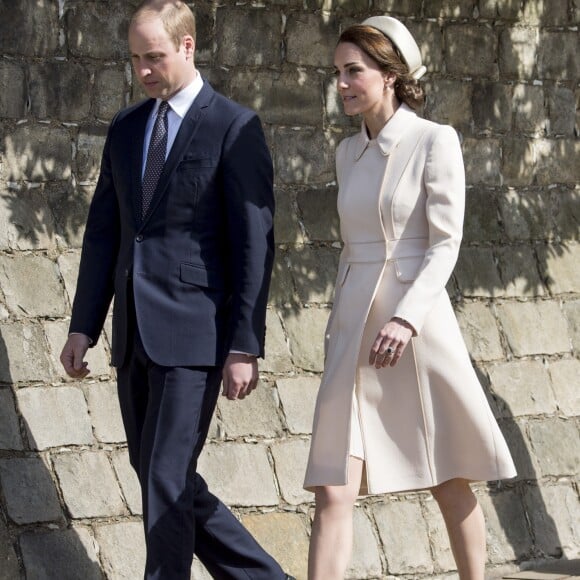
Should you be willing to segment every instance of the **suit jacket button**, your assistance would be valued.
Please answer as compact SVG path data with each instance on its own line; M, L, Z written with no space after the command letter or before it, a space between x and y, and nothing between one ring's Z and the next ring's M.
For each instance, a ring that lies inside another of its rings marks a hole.
M137 235L135 239L136 239L137 242L139 242L143 241L143 235L139 234L140 235Z

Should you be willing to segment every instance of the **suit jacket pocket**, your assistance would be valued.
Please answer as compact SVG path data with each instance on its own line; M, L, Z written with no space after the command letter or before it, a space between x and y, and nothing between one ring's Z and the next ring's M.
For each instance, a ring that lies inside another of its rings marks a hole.
M413 257L396 258L394 262L397 279L402 282L413 282L417 277L421 268L425 256L415 256Z
M205 288L220 290L224 289L224 282L223 277L219 271L208 269L201 265L185 263L180 263L180 280L185 283Z

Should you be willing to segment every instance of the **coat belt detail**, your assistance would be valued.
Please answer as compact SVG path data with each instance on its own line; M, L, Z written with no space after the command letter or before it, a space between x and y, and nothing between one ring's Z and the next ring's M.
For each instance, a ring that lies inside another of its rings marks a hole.
M346 243L344 249L344 256L347 263L368 263L387 262L398 258L423 257L428 247L428 238L405 238L401 239L392 239L373 242Z

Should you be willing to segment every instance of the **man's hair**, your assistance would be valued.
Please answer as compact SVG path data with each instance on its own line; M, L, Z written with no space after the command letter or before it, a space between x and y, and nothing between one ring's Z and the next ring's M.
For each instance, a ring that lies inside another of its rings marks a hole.
M188 35L196 40L196 24L194 12L181 0L143 0L136 9L131 19L131 24L143 18L160 18L166 31L178 50L181 43L183 36Z

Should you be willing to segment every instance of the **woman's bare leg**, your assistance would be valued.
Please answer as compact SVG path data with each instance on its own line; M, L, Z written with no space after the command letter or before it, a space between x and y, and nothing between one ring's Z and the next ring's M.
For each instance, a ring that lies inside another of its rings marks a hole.
M341 486L325 486L317 487L315 491L316 506L310 542L308 566L308 580L343 580L348 565L351 557L353 537L353 508L359 492L363 467L363 460L352 456L349 459L349 471L348 484Z
M430 490L438 503L445 522L458 571L461 580L484 580L484 573L486 558L486 536L484 516L480 506L466 479L452 479Z

